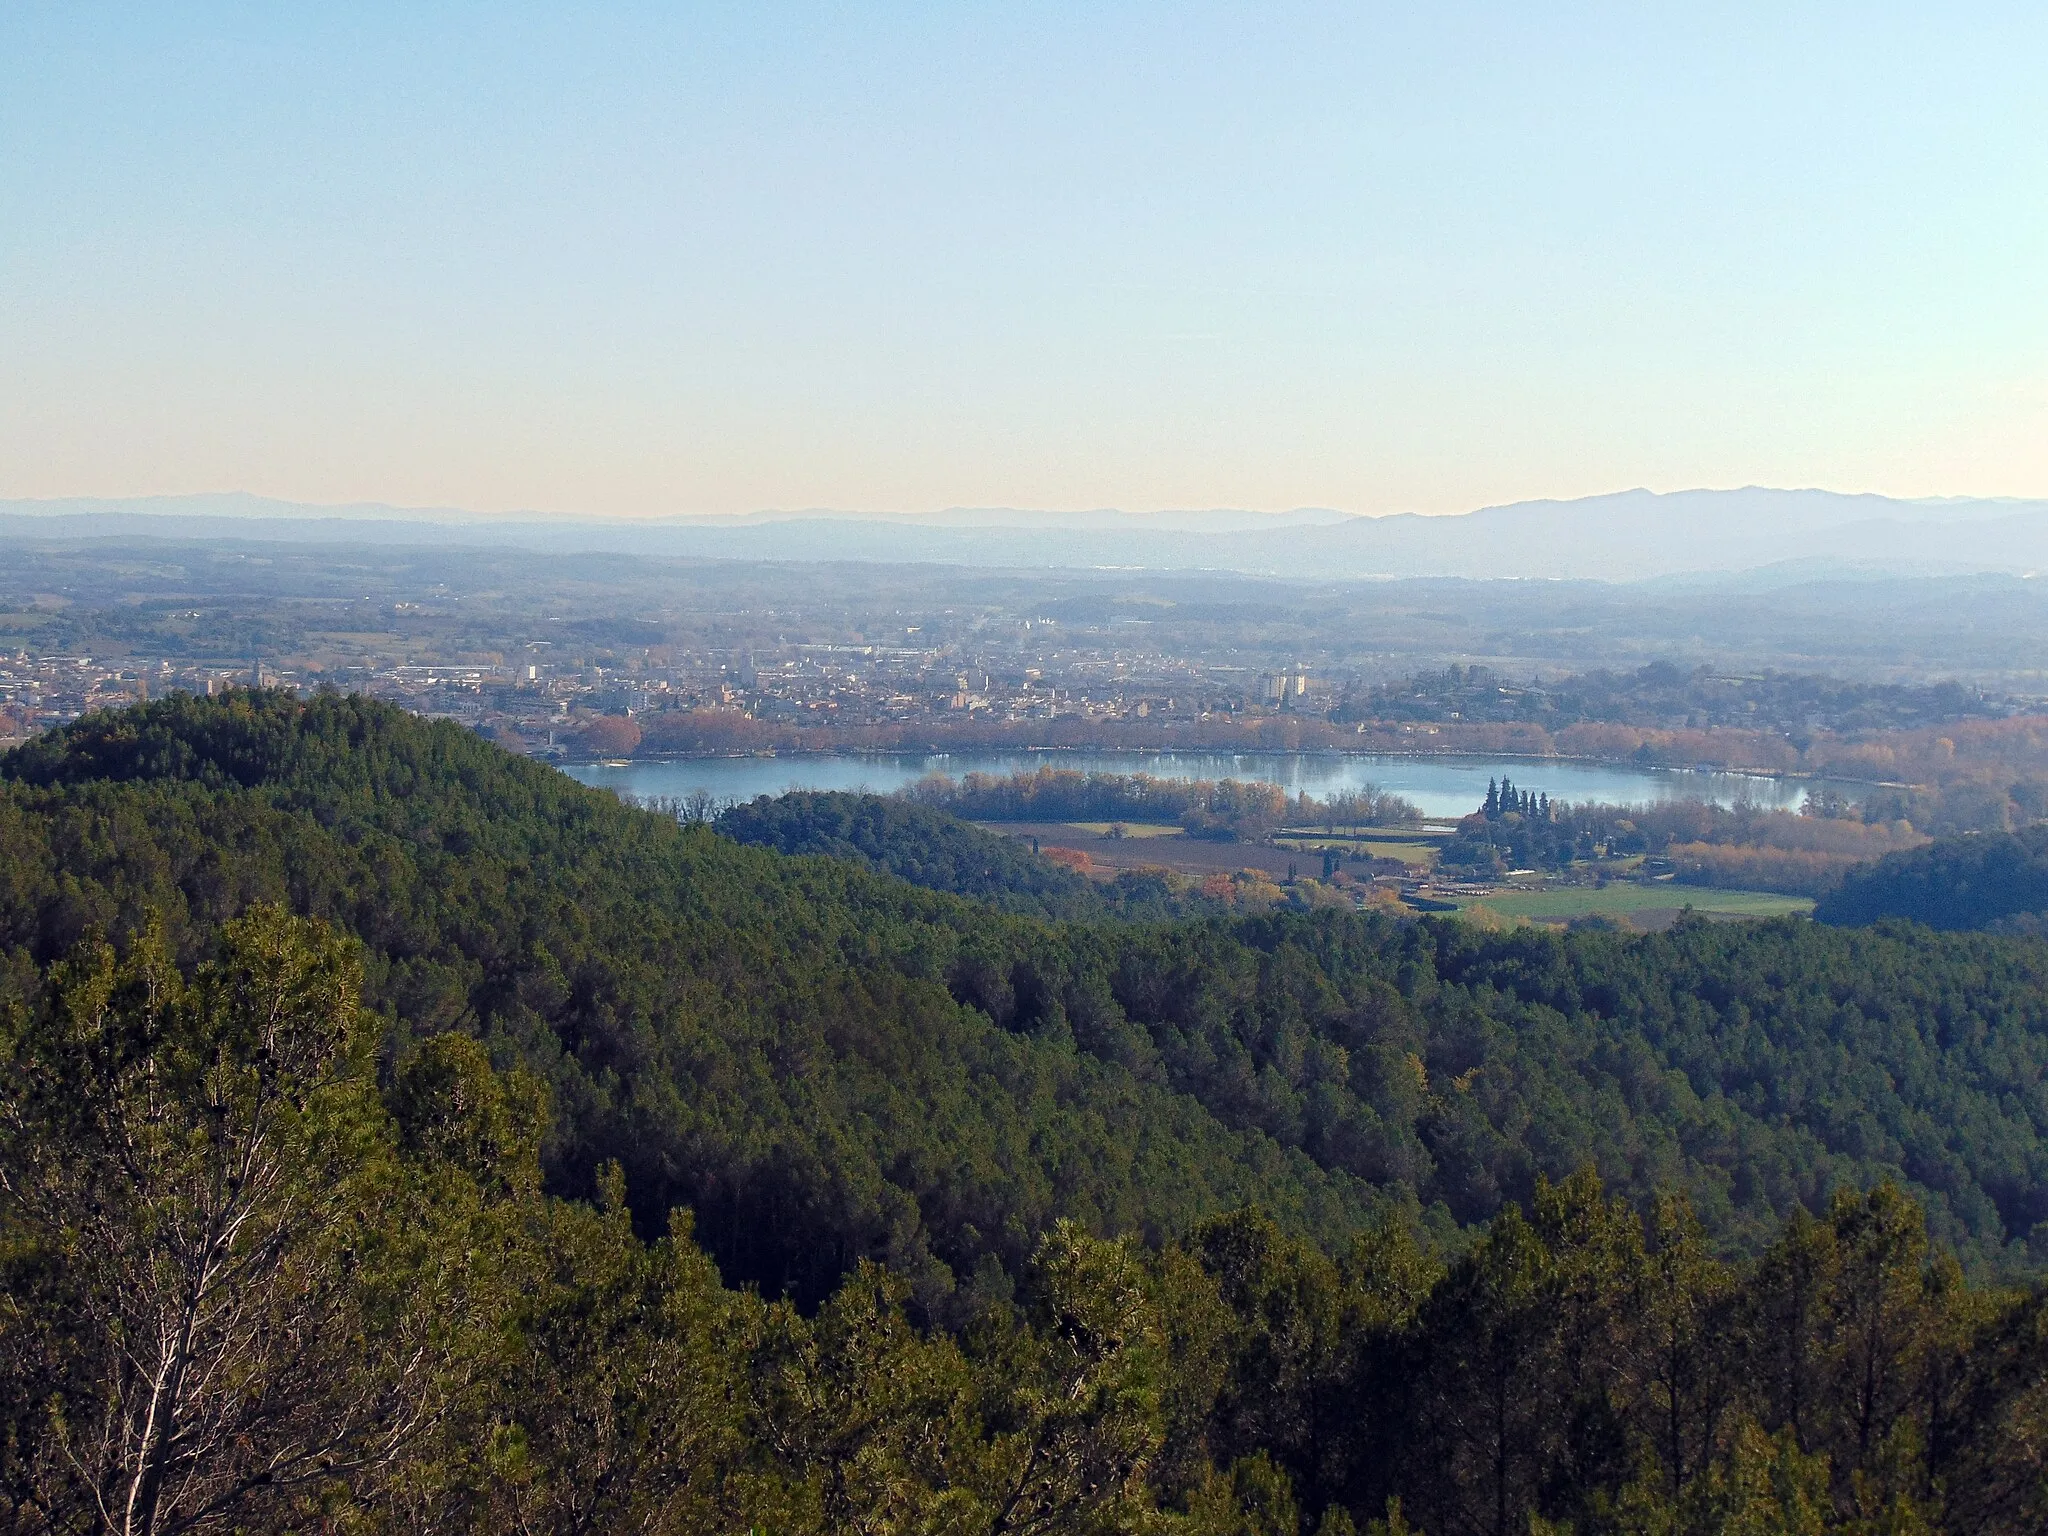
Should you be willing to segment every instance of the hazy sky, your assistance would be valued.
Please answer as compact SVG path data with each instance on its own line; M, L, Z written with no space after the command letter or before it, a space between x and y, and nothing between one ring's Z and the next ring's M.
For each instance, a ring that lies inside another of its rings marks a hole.
M0 4L0 497L246 489L284 497L620 513L983 505L1457 510L1531 496L1763 482L1920 495L2048 493L2048 5L1362 5L379 5Z

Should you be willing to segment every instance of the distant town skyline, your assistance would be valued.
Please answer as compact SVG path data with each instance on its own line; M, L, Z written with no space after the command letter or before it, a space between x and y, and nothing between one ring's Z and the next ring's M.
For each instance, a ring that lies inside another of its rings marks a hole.
M299 501L623 517L799 510L1294 508L1439 513L1644 487L1787 485L1902 496L2048 496L2048 104L2036 81L2048 14L2035 6L1730 8L1680 15L1624 6L1403 8L1284 4L1261 7L664 7L8 7L0 35L0 498L248 492Z

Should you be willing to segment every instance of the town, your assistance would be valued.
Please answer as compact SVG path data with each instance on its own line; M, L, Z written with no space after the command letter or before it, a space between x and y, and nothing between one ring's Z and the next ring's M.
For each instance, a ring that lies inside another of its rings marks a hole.
M574 556L542 561L518 552L14 538L0 573L0 739L16 740L100 708L180 691L206 695L249 684L366 694L470 726L523 753L558 758L802 750L926 750L956 742L1113 748L1190 744L1285 750L1464 751L1612 756L1638 750L1639 740L1557 740L1596 727L1774 735L1801 752L1812 733L1911 730L2025 714L2039 706L2039 675L1978 654L1974 635L1947 633L1947 607L1889 616L1881 627L1853 604L1828 628L1840 652L1808 647L1796 669L1761 661L1749 636L1761 621L1615 588L1589 592L1514 587L1475 597L1425 582L1342 589L1215 575L969 573L877 565L747 565ZM1608 638L1592 665L1582 658L1578 630L1597 618ZM1704 745L1688 738L1670 761L1694 761ZM2048 623L2029 605L2013 622Z
M425 717L454 719L537 756L611 755L667 733L681 746L716 744L717 723L725 721L734 748L750 742L740 723L822 730L925 728L961 723L1184 721L1292 713L1327 718L1339 697L1328 680L1301 670L1268 673L1062 644L1046 624L1034 644L917 645L914 631L899 645L831 643L790 645L764 656L749 649L685 652L667 646L573 652L550 641L528 641L508 657L338 660L329 654L252 657L238 665L146 654L103 656L18 652L0 658L0 739L19 739L87 713L181 691L210 696L237 686L362 693L399 704ZM686 737L675 728L687 720L699 734Z

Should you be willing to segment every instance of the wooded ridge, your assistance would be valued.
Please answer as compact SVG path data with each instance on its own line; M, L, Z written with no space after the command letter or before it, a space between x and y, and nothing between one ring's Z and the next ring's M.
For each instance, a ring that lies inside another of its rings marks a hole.
M1582 1530L2037 1530L2045 1337L2035 1276L2048 1266L2048 953L2033 939L1807 923L1684 924L1666 935L1518 932L1332 911L1169 921L1050 917L920 888L841 858L783 856L625 805L460 731L353 698L240 693L95 715L0 758L0 1010L8 1053L0 1211L9 1516L15 1529L186 1529L907 1530L1529 1531L1532 1517Z

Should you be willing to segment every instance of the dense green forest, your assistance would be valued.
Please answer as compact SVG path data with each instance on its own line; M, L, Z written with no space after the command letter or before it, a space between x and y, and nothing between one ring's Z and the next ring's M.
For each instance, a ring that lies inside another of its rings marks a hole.
M2048 911L2048 825L2037 825L2012 834L1978 833L1943 839L1918 849L1897 853L1848 872L1837 890L1826 895L1814 911L1820 921L1841 924L1868 924L1887 918L1903 918L1943 930L1978 930L2002 926L2012 931L2039 931L2039 918Z
M1968 1288L1893 1186L1838 1194L1819 1220L1798 1215L1751 1264L1718 1261L1682 1200L1639 1213L1584 1175L1536 1189L1447 1263L1394 1220L1367 1225L1334 1257L1241 1210L1150 1247L1053 1222L1013 1285L988 1286L952 1330L919 1326L905 1280L865 1260L815 1309L724 1284L679 1211L651 1243L636 1233L615 1164L602 1168L591 1204L549 1197L538 1156L550 1118L546 1088L522 1066L498 1071L470 1036L444 1032L379 1064L376 1016L359 1007L361 948L322 925L259 905L227 925L204 962L180 968L160 930L135 933L124 956L91 942L49 971L36 1008L7 1016L0 1147L0 1521L16 1532L1147 1532L1205 1536L1342 1536L1351 1533L2022 1533L2048 1520L2048 1297Z
M335 1529L1217 1530L1528 1531L1531 1513L1589 1530L2038 1529L2044 1321L2027 1283L2048 1264L2048 949L2030 939L1782 921L1563 935L1329 911L1161 922L1050 919L911 885L848 858L788 857L624 805L460 731L359 699L239 693L90 717L0 759L0 1019L5 1019L6 1488L19 1529L132 1529L91 1513L121 1488L191 1513L244 1479L215 1524L287 1528L294 1500L326 1500ZM136 1350L174 1301L240 1353L189 1384L205 1426L149 1455L139 1394L183 1391ZM199 1307L183 1248L252 1144L281 1160L218 1256L258 1299Z
M650 1224L684 1203L731 1277L816 1299L861 1255L888 1259L934 1308L987 1262L1020 1267L1039 1231L1063 1214L1105 1230L1162 1233L1244 1200L1270 1207L1296 1230L1354 1228L1372 1203L1360 1185L1113 1058L1144 1053L1143 1033L1106 1010L1083 1021L1100 1036L1100 1055L1025 1026L995 1028L955 996L971 990L991 1007L1009 982L1008 957L1041 931L1019 920L824 858L786 859L622 804L459 731L361 700L236 694L226 704L177 699L87 721L0 759L0 989L16 1007L33 1004L37 971L95 932L121 943L154 918L182 959L203 952L221 923L260 899L335 923L365 945L365 1000L382 1017L387 1055L452 1028L476 1034L502 1062L526 1062L551 1085L559 1115L545 1155L554 1188L586 1195L606 1158L623 1163L634 1210ZM1060 1004L1027 996L1034 1019Z

